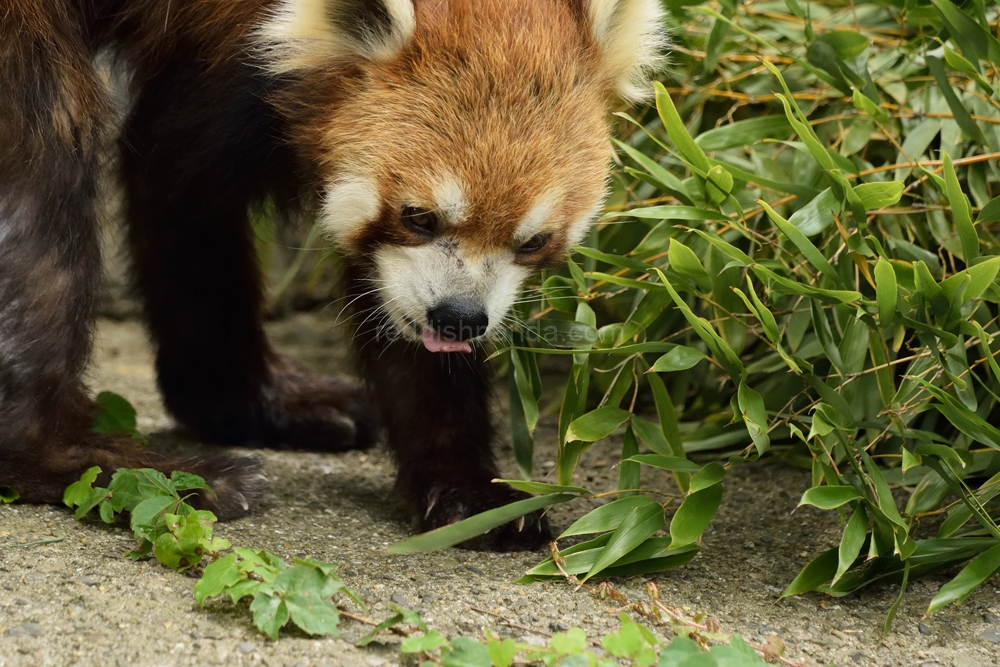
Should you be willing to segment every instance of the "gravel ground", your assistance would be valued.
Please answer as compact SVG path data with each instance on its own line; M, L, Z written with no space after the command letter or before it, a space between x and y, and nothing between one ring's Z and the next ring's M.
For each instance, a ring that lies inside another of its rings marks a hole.
M129 533L93 522L77 523L64 507L0 506L0 667L47 665L175 665L388 666L404 662L391 636L362 650L350 643L367 630L361 624L345 620L342 639L314 639L288 631L275 643L254 632L247 610L217 601L198 611L192 596L195 580L150 562L133 563L123 556L133 546ZM780 635L791 658L804 665L952 666L965 667L1000 664L1000 579L987 583L964 604L922 621L921 614L945 577L931 577L912 583L890 637L881 638L881 622L897 591L887 584L839 600L812 594L777 603L778 594L809 558L838 542L838 515L804 508L791 513L809 481L808 473L778 465L746 464L732 471L718 517L705 535L703 551L686 567L652 578L661 588L664 602L689 614L705 613L721 622L723 630L763 643L770 632ZM264 506L253 516L218 527L217 534L236 544L268 548L286 557L305 556L340 563L346 580L365 598L375 619L387 616L393 603L418 609L430 625L448 635L474 635L484 626L511 637L540 636L577 625L594 637L618 628L615 605L563 584L517 585L511 582L541 558L539 554L485 554L456 550L407 557L385 555L384 547L410 534L406 514L392 498L392 466L383 450L331 455L259 451L272 485ZM198 447L174 434L157 395L147 339L138 323L101 321L92 386L123 394L139 409L141 431L150 434L153 446L165 449ZM322 372L335 374L347 366L328 316L301 315L269 325L276 345ZM584 455L580 472L594 488L613 486L616 441L600 443ZM538 471L552 467L554 419L539 425ZM552 512L554 527L562 529L588 508L582 504ZM631 599L643 600L644 578L615 582ZM644 480L644 485L670 485L666 475ZM34 546L18 546L54 538L62 541Z

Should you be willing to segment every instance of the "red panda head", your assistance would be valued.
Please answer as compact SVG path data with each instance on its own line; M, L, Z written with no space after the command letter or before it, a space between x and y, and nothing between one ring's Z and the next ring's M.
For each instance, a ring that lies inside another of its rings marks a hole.
M607 128L608 107L618 99L633 100L644 96L648 73L659 63L665 43L660 0L280 0L260 35L271 70L298 80L295 96L308 121L300 123L297 139L319 172L322 223L350 260L368 267L373 289L378 289L386 316L396 330L435 351L471 349L465 340L497 334L526 277L535 269L559 263L572 246L582 240L603 202L610 155Z

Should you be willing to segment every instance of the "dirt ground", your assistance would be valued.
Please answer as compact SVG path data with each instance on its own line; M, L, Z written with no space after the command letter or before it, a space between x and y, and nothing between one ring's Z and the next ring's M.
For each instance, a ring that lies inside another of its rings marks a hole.
M150 562L134 563L123 556L133 546L129 533L94 522L77 523L66 508L16 505L0 507L0 667L55 665L160 665L387 666L404 663L392 637L361 650L350 643L367 629L345 620L342 640L311 638L287 631L274 643L255 632L246 609L215 601L200 612L191 596L195 580ZM811 557L838 542L838 515L804 508L791 513L808 482L807 473L780 465L746 464L731 473L720 513L705 535L703 550L689 566L654 577L667 604L691 614L706 613L721 622L723 629L762 643L769 632L780 634L790 658L804 664L970 667L1000 664L1000 579L987 583L964 604L927 619L920 618L945 575L912 582L890 637L881 638L882 620L897 591L889 584L838 600L814 594L777 602L780 591ZM383 450L330 455L258 451L272 484L265 505L253 516L218 527L217 534L239 545L267 548L285 557L308 556L341 564L346 581L364 597L374 618L384 618L394 602L419 610L430 625L448 635L475 635L485 626L512 638L538 637L577 625L594 637L618 628L614 605L564 584L517 585L512 582L542 557L538 554L486 554L455 550L407 557L385 555L385 547L409 534L408 518L392 496L392 465ZM147 339L139 323L101 321L91 386L125 395L138 408L141 428L157 448L197 447L173 434L157 394ZM276 345L322 372L337 374L347 365L330 316L298 315L269 326ZM600 443L584 455L581 471L591 487L613 487L616 441ZM551 416L540 425L537 470L551 469L555 424ZM588 508L580 504L552 512L553 525L560 530ZM642 600L645 578L615 582L630 598ZM644 479L644 485L669 484L665 478ZM62 541L32 546L18 546L54 538ZM500 455L509 464L509 446Z

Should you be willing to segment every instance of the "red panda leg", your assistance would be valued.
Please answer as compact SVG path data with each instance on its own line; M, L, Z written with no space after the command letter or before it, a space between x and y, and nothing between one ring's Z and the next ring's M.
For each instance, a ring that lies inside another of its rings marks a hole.
M240 515L261 490L256 463L230 459L198 462L169 460L140 447L133 441L89 433L96 410L81 381L90 353L94 297L101 270L100 253L94 204L99 147L104 118L105 95L92 70L82 40L73 41L74 30L59 13L57 3L40 5L28 16L18 14L17 3L0 24L0 207L0 486L12 488L27 502L61 502L65 488L91 466L101 466L105 480L119 467L156 467L166 472L184 468L204 474L219 490L218 502L207 504L224 516Z
M168 411L193 434L218 443L260 445L331 451L366 447L373 443L371 421L360 391L348 382L314 376L299 364L272 351L262 327L262 284L247 209L293 175L287 151L275 138L280 132L265 101L267 77L238 62L218 71L207 71L202 63L180 56L144 83L122 134L122 169L137 283L145 300L145 311L157 352L158 380Z
M379 304L368 294L355 300L355 340L366 380L378 404L387 433L387 441L399 468L397 487L411 507L420 530L431 530L528 496L508 486L491 482L498 474L491 446L494 438L490 404L493 375L488 361L461 354L432 354L416 343L386 339L379 327L380 317L370 317ZM547 543L552 537L547 520L538 511L461 545L468 548L501 551L533 550ZM357 279L362 272L354 268L349 290L356 296L366 293L365 284Z

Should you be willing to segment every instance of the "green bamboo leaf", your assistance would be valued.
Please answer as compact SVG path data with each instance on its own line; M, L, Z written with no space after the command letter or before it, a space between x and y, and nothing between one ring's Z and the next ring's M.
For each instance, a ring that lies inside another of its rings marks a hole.
M682 243L672 238L669 245L668 254L671 268L680 275L691 280L704 292L711 292L712 281L701 262L693 251Z
M697 335L706 343L716 359L734 379L742 379L746 373L743 363L732 349L720 335L714 330L709 322L703 318L696 316L690 308L669 283L665 274L658 269L654 269L660 278L663 285L671 295L677 307L692 326Z
M1000 540L997 545L977 557L964 568L950 581L944 585L930 603L927 613L929 615L954 602L961 603L979 586L1000 571Z
M569 502L578 496L570 494L552 494L529 498L481 513L453 524L418 535L389 546L386 552L395 555L435 551L447 548L476 537L525 515L557 503Z
M571 423L566 435L566 441L573 441L594 442L608 436L628 420L630 416L629 412L613 406L606 406L592 411L578 418Z
M852 99L854 106L880 122L887 122L889 117L885 110L877 103L866 96L859 90L855 88Z
M952 217L960 239L964 261L970 265L979 255L979 239L972 220L971 204L962 190L950 156L947 152L942 151L946 188L945 194L952 208Z
M671 302L671 297L666 291L659 289L649 289L625 322L615 342L615 347L619 347L634 339L647 329L659 317L663 314Z
M691 196L683 182L651 158L635 148L616 139L612 139L613 143L638 163L643 166L664 191L676 195L686 203L691 203Z
M928 68L935 79L937 84L937 90L945 99L953 115L955 121L967 136L980 145L988 145L985 135L955 93L949 81L941 60L934 56L927 56L926 61Z
M662 506L655 504L640 506L632 510L615 530L595 563L582 580L584 582L595 576L624 557L662 528L665 520Z
M612 211L604 214L603 218L610 219L622 217L633 217L642 219L672 221L676 220L695 221L713 220L724 222L731 221L728 217L718 212L687 206L654 206L634 208L622 211Z
M653 505L660 505L656 501L646 496L639 495L621 498L601 506L591 511L576 521L560 535L559 539L578 535L598 533L616 530L630 513L637 508Z
M819 556L806 565L802 570L782 593L780 597L783 598L815 590L831 582L836 573L839 562L839 549L830 549Z
M969 58L977 57L995 63L1000 62L1000 41L978 23L965 14L949 0L931 0L932 4L936 7L948 23L952 36L963 43L963 50Z
M656 105L663 125L678 151L685 160L702 173L706 173L711 169L711 165L703 150L695 143L684 124L669 94L661 83L657 82L654 84L656 95Z
M753 260L743 252L717 235L710 234L702 230L694 229L693 232L708 242L724 255L741 266L748 266L752 264Z
M781 335L774 315L767 309L757 296L752 282L748 274L747 278L749 298L743 291L736 287L732 287L732 291L744 302L750 312L754 314L760 322L766 337L773 343L780 344Z
M770 218L781 231L799 250L812 266L818 270L835 285L841 285L842 281L839 275L822 254L799 229L781 216L763 200L757 200L764 209Z
M879 257L874 269L879 320L879 324L883 327L890 325L895 314L898 295L898 290L895 272L890 263Z
M721 502L724 487L720 484L714 484L700 491L692 493L685 498L670 522L671 548L676 548L697 542L714 517Z
M861 499L861 497L853 487L847 486L823 486L809 489L804 493L798 505L811 505L825 510L829 510L838 508L849 502Z
M859 556L868 532L868 518L863 506L859 506L852 515L847 524L842 537L838 553L838 568L832 580L832 584L836 583L854 563Z
M751 145L768 138L779 139L786 138L793 132L786 117L778 115L755 118L745 119L703 132L695 138L695 143L705 151L718 151Z
M708 464L699 472L691 478L690 487L690 491L694 493L720 483L725 477L727 473L726 469L718 463L713 462Z
M833 290L816 288L778 275L773 271L759 264L755 264L750 268L760 277L769 279L772 283L772 289L783 293L816 298L826 303L833 304L849 303L855 301L859 301L862 297L860 292L849 290Z
M770 447L770 440L768 434L767 414L762 396L755 390L749 387L745 381L741 381L738 390L738 404L747 429L756 448L758 456L762 456Z
M521 480L501 479L496 479L492 482L506 484L527 493L538 494L574 493L584 496L591 496L594 494L590 490L579 486L566 486Z
M539 410L535 390L532 384L532 379L527 371L523 353L513 349L510 355L514 380L517 396L521 405L529 433L534 433L539 417Z
M976 221L976 225L996 222L1000 221L1000 197L996 197L983 207Z
M676 472L681 472L694 474L702 471L702 466L685 458L674 457L657 454L641 454L630 457L629 460L661 469Z
M693 367L706 358L703 353L691 347L680 345L661 357L653 364L650 370L653 372L673 372L687 370Z
M635 490L641 488L641 467L639 463L631 461L631 457L639 454L639 446L633 428L629 424L624 435L619 467L619 477L618 490L625 492L622 496L636 495Z

